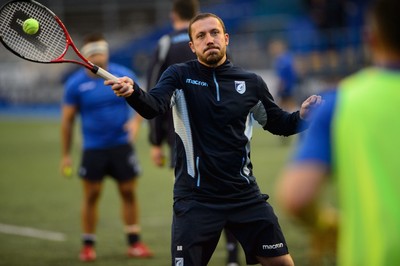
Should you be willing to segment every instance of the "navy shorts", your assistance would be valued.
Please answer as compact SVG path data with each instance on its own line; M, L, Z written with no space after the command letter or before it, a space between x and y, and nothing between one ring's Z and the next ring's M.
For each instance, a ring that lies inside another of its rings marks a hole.
M268 202L264 201L254 202L248 205L244 205L240 206L221 203L207 203L184 199L174 203L174 208L172 230L172 242L171 249L173 266L205 266L209 261L218 243L223 228L228 228L240 243L245 253L247 264L259 264L256 256L265 257L273 257L288 254L288 250L287 245L276 216L272 208Z
M140 174L140 168L134 149L130 144L127 144L105 149L97 149L85 150L83 153L81 165L79 170L79 174L83 179L91 181L102 181L105 176L109 176L120 182L126 181L132 179Z

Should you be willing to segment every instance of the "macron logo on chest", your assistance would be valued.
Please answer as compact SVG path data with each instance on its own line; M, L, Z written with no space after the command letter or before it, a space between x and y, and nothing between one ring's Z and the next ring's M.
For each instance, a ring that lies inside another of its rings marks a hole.
M208 87L208 84L207 83L203 81L195 80L188 78L187 77L186 82L187 84L191 84L205 87Z

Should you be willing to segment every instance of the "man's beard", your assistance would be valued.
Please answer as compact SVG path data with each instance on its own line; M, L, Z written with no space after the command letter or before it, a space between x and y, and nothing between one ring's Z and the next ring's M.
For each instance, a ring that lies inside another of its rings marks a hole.
M213 52L207 55L199 55L199 57L200 61L205 63L207 65L211 66L216 65L223 59L224 55L224 51L219 50L219 52Z

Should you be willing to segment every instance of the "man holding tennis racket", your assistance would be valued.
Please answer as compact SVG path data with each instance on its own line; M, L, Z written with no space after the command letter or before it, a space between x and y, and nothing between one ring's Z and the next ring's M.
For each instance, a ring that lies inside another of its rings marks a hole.
M133 146L129 142L135 139L135 130L140 126L136 123L142 121L137 114L134 119L130 121L130 110L125 100L118 98L104 86L103 80L88 70L82 68L68 79L66 83L62 109L62 158L61 165L62 169L69 168L72 164L71 151L74 123L76 116L80 114L83 137L83 154L79 174L82 178L83 191L82 218L82 227L83 233L82 237L83 247L80 254L80 261L92 261L96 259L95 247L95 233L97 221L97 207L102 188L102 182L105 176L110 176L115 179L122 202L122 215L129 246L128 255L132 257L144 258L151 257L152 253L145 244L140 241L140 232L138 206L136 194L137 180L140 170ZM81 50L82 54L93 63L105 69L109 69L116 75L125 76L123 75L135 76L130 70L116 64L108 63L108 45L102 35L95 34L87 37L84 45Z
M176 139L176 158L172 235L172 265L189 266L203 266L207 265L216 247L223 228L229 229L242 245L248 264L277 265L289 266L294 264L287 247L286 242L273 209L267 201L268 195L261 193L253 173L250 152L250 143L253 122L257 121L264 129L274 134L288 136L301 131L301 124L309 115L311 109L322 101L319 96L313 95L303 102L299 111L290 113L284 111L276 105L265 83L260 76L235 66L227 59L226 50L229 40L223 21L217 16L209 13L202 13L193 18L189 26L190 47L197 56L197 60L170 66L163 74L156 87L146 93L129 77L105 81L105 85L111 85L115 94L124 97L133 108L144 117L149 119L166 112L172 107Z
M147 77L147 86L149 89L154 87L160 78L163 72L171 65L184 62L191 60L196 59L196 55L191 50L188 44L189 40L188 32L188 28L190 21L199 11L199 4L198 0L174 0L170 14L171 22L174 30L160 38L159 42L150 62ZM151 158L155 165L159 167L165 166L166 162L163 147L164 142L168 144L169 148L169 167L174 169L175 163L175 134L172 113L172 109L167 112L149 120L149 139L151 146ZM238 266L239 255L238 242L227 229L223 231L226 238L227 262L227 266Z

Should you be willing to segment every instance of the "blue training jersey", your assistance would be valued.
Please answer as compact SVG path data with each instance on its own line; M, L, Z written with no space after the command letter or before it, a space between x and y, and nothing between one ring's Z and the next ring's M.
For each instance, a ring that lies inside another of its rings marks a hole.
M102 78L89 76L85 69L82 68L75 73L66 81L63 100L63 104L75 106L78 110L81 120L81 127L83 138L83 149L98 149L107 148L127 143L129 142L128 133L124 127L125 123L130 119L131 109L126 103L125 99L121 97L117 97L109 86L105 86ZM118 77L127 76L137 80L133 72L122 66L110 63L108 67L108 71Z

